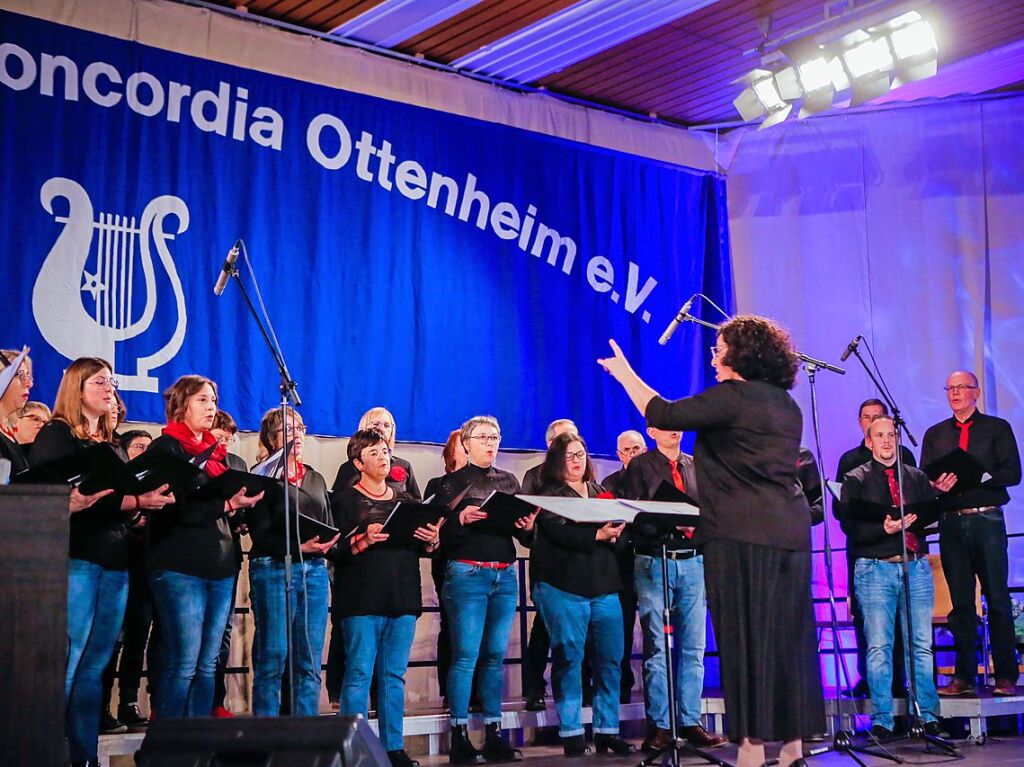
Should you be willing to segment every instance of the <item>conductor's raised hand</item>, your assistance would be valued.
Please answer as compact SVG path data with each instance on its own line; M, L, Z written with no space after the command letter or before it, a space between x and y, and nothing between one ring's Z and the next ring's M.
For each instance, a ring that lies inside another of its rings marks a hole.
M103 498L113 493L113 489L106 489L94 494L84 495L76 487L71 490L69 502L69 511L72 514L82 511L90 507Z
M620 383L635 375L633 370L623 354L621 349L614 339L610 339L609 344L613 352L612 356L597 360L598 363Z
M621 536L625 526L625 522L608 522L598 529L595 537L597 541L602 542L616 543L619 537Z
M479 506L466 506L459 514L459 522L464 526L486 519L488 516L487 512L482 510Z

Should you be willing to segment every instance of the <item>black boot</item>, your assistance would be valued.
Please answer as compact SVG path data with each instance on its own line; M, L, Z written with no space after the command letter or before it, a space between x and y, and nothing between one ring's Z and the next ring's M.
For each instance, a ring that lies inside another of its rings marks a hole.
M481 764L485 762L484 754L475 748L469 739L467 727L464 723L463 725L454 725L451 730L451 745L449 753L449 760L451 764L462 765Z
M518 761L524 758L520 750L512 748L502 736L499 727L499 723L487 723L483 753L487 762L499 762Z
M630 743L622 739L616 734L596 733L594 736L594 746L598 754L605 754L610 750L615 756L626 756L635 752L636 748Z
M571 736L562 738L563 751L565 757L583 757L591 754L592 750L586 743L585 737L582 735Z
M420 767L419 761L412 759L403 748L398 750L392 750L387 752L388 757L392 767Z

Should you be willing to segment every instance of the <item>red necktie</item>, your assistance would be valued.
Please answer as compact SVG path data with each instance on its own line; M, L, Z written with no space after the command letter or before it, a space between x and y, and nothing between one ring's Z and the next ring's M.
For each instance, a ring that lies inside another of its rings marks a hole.
M885 471L889 487L891 498L894 506L899 506L900 500L900 489L895 474L895 468L886 468ZM907 550L912 553L917 553L919 549L919 542L916 536L908 530L905 533L905 541Z
M673 483L680 492L685 492L685 484L678 466L677 461L671 460L669 462ZM683 531L686 538L692 538L693 534L692 528Z
M969 429L974 423L973 420L965 422L954 421L955 425L960 429L959 444L960 449L966 452L968 448L969 434Z

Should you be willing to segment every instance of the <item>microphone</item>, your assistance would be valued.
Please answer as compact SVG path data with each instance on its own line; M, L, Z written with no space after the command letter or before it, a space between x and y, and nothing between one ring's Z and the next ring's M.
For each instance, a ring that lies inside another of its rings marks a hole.
M666 345L679 326L684 322L698 294L695 294L686 301L676 316L669 324L664 332L657 342L662 346Z
M219 296L223 293L232 274L239 254L239 241L236 241L228 253L220 274L213 290L215 296Z
M857 335L850 343L841 356L839 361L845 362L851 354L855 351L859 344L863 339L863 335Z

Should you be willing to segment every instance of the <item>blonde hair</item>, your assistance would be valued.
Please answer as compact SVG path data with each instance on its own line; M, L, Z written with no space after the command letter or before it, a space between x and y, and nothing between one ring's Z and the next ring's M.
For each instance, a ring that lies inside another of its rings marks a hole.
M93 440L95 435L90 432L88 421L82 409L82 396L86 380L104 369L112 372L112 367L106 360L96 357L82 357L73 361L66 370L59 384L51 419L67 423L78 438L84 440ZM101 416L98 420L98 435L101 441L108 442L112 440L113 430L107 417Z
M393 450L396 438L397 431L393 414L386 408L382 406L376 406L366 411L360 419L358 426L358 430L362 431L371 428L369 424L373 421L385 416L391 422L392 426L390 437L385 436L389 448Z
M497 430L500 438L500 426L497 420L494 416L486 415L481 415L469 419L460 427L460 439L464 446L466 446L475 429L481 426L492 426Z

